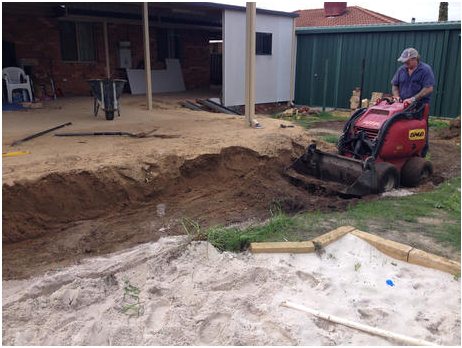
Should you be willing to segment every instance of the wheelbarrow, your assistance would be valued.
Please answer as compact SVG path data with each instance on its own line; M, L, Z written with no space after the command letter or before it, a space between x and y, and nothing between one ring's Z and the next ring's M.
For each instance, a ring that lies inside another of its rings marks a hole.
M94 80L87 80L90 85L92 93L94 97L94 115L96 118L100 107L104 111L107 120L113 120L115 112L117 111L119 117L120 115L120 104L118 100L123 91L124 86L127 81L120 79L92 79Z

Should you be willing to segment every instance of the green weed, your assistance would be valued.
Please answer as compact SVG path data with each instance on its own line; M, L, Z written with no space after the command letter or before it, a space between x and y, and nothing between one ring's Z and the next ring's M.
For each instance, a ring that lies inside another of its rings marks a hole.
M329 143L336 144L338 143L339 137L338 135L325 135L321 137L322 140Z
M449 123L446 121L438 119L439 118L430 117L428 123L429 128L438 129L442 129L447 128L449 127Z
M181 222L182 226L185 231L185 233L189 236L191 240L204 240L208 239L206 234L202 229L199 223L198 222L191 219L184 217Z
M121 307L122 312L130 316L135 316L139 317L142 311L142 306L140 300L140 292L141 292L139 288L130 284L129 280L125 280L124 285L124 293L122 303L122 309Z

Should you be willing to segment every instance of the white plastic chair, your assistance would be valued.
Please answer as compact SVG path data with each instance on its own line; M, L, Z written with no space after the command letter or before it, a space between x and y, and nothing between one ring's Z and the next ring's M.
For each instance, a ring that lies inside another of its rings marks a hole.
M32 96L30 80L29 76L25 74L25 73L22 69L15 67L7 67L2 70L2 78L6 81L6 86L8 99L8 103L12 103L12 95L14 90L19 89L24 89L28 91L29 101L32 101Z

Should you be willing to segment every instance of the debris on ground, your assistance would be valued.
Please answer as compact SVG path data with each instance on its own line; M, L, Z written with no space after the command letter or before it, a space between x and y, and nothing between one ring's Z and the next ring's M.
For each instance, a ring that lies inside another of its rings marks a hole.
M13 157L29 154L31 153L28 151L13 151L15 152L10 152L2 153L2 157Z
M414 194L416 193L409 190L410 189L401 188L399 189L394 189L387 192L385 192L381 193L381 196L384 197L402 197L409 196Z
M220 104L213 100L209 99L196 99L197 103L198 103L214 112L225 113L225 114L236 115L240 115L239 113Z
M298 109L294 108L290 108L286 110L281 113L281 116L286 117L298 116Z
M43 103L39 102L22 102L21 104L24 108L33 109L39 109L43 108Z
M28 141L46 134L58 129L62 128L66 126L72 125L71 121L66 123L55 127L53 127L43 131L38 132L26 137L19 140L13 142L10 146L15 146L27 141Z
M153 134L151 134L158 130L158 127L152 130L147 132L134 133L119 131L110 131L90 132L86 132L64 133L59 133L53 134L56 136L63 137L86 136L127 136L133 138L177 138L181 136L177 135Z
M307 106L297 106L299 107L295 107L289 108L278 114L279 118L290 118L301 119L302 117L311 116L318 116L321 112L317 109L311 108Z
M181 101L180 104L184 107L190 109L194 111L205 111L219 113L223 113L233 115L237 115L241 116L242 114L234 110L223 105L215 99L210 98L208 99L196 99L195 103L187 100L185 101Z
M194 111L203 111L203 107L202 109L201 106L196 104L196 103L187 100L185 101L181 101L180 104L181 105L184 107Z

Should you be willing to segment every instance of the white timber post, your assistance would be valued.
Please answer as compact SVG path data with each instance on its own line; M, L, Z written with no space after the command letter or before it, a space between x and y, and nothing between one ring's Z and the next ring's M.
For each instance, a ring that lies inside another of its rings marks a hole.
M247 124L251 127L256 123L255 119L255 61L256 51L255 47L256 43L256 34L255 30L256 24L256 2L247 2L246 5L246 63L245 72L246 76L245 83L245 115Z
M146 85L147 107L148 110L152 110L152 82L150 51L149 27L149 22L148 3L144 1L143 6L143 16L144 38L144 55L145 69Z

